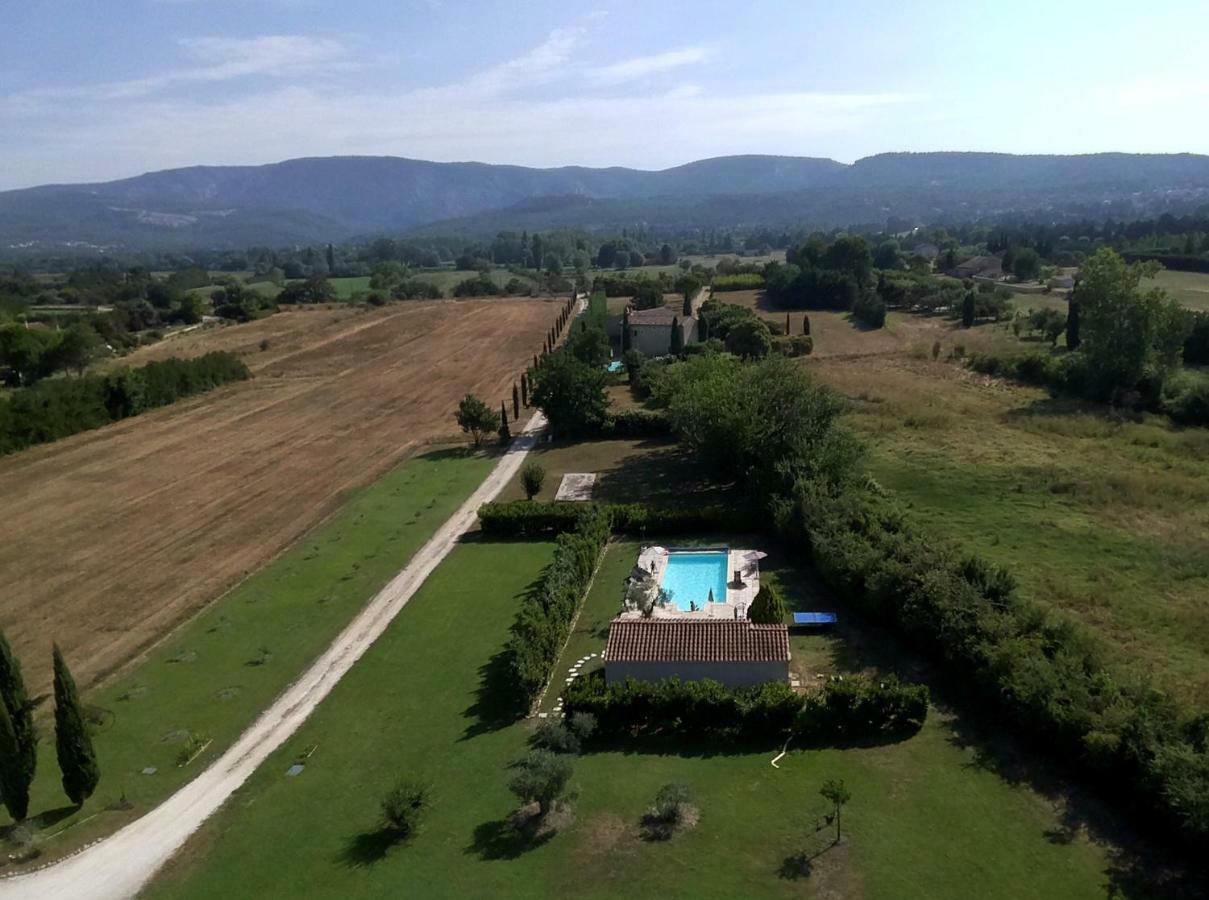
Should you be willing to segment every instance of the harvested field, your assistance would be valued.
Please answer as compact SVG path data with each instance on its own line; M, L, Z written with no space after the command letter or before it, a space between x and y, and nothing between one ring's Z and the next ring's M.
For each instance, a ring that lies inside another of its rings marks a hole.
M335 509L344 491L366 484L424 445L460 437L451 417L456 400L470 390L495 403L510 393L512 381L557 315L558 302L522 300L412 302L371 311L353 309L292 311L244 325L192 333L127 356L128 363L228 349L246 358L255 379L0 460L0 494L5 512L0 567L7 574L2 623L37 693L48 686L51 640L61 644L81 683L87 685L120 666L279 552Z

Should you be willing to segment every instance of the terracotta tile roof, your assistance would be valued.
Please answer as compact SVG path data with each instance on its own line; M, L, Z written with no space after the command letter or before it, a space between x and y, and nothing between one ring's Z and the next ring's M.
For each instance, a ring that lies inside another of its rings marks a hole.
M604 657L606 661L653 662L699 662L788 661L790 657L787 626L754 624L744 620L615 619L611 623Z
M680 318L681 308L674 308L665 306L641 310L632 310L629 314L629 325L654 325L671 326L673 319Z

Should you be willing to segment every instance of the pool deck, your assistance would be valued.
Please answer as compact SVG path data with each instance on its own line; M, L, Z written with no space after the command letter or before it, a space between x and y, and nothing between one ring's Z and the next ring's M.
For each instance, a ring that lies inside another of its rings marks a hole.
M703 608L693 611L683 611L673 605L654 607L652 618L702 619L745 619L747 610L758 592L760 583L758 562L755 550L728 548L727 587L725 602L706 603ZM662 584L670 554L669 549L661 546L642 547L636 567L652 574L656 584ZM737 585L732 579L736 570L741 571L742 583ZM712 548L682 548L696 552L706 552ZM641 616L641 612L623 612L623 616ZM672 548L672 553L681 548Z

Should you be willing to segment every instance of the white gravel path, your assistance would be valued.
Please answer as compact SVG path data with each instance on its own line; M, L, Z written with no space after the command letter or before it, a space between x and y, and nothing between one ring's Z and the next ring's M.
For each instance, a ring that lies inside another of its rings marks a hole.
M60 862L37 871L0 880L0 898L117 900L134 896L202 824L252 775L256 768L296 730L350 668L375 641L466 531L475 525L477 507L495 498L514 476L546 426L544 416L536 411L521 435L517 437L480 487L371 601L314 664L273 703L222 756L162 804L113 835Z

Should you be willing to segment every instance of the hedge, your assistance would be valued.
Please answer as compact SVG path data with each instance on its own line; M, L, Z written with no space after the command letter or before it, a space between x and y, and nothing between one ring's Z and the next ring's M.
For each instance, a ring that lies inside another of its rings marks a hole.
M609 534L609 517L597 509L589 509L578 516L574 530L559 534L552 560L535 588L527 594L516 616L506 654L509 677L501 682L508 686L518 707L530 705L538 696L550 677L569 634L572 621L589 584Z
M572 682L563 692L566 715L587 711L597 718L596 736L674 735L740 739L779 739L791 734L812 740L845 740L912 733L921 727L926 718L929 696L927 686L900 684L895 678L877 684L860 679L829 682L823 689L803 697L782 681L731 690L713 680L680 682L676 677L651 683L629 679L606 686L602 671L598 670Z
M667 417L659 413L638 409L633 409L608 413L598 437L609 438L667 438L673 435L672 424Z
M764 288L764 277L758 273L740 273L736 274L715 276L711 283L711 287L714 292L743 291Z
M748 531L758 530L763 526L762 518L753 513L722 506L708 506L692 508L669 508L645 504L620 504L552 502L546 503L524 500L483 504L477 511L483 533L495 538L527 538L543 535L555 535L575 531L586 514L597 511L605 515L612 531L637 536Z
M1209 715L1186 720L1170 698L1138 682L1119 683L1100 658L1096 646L1078 626L1018 597L1010 574L975 557L964 556L915 525L894 505L875 493L854 489L835 497L801 482L792 500L779 506L778 523L782 537L805 548L826 583L866 618L885 623L950 672L955 682L995 713L1002 727L1016 728L1085 773L1096 775L1107 788L1193 844L1209 847Z
M48 379L34 386L13 391L7 400L0 400L0 455L59 439L172 403L178 399L208 391L227 382L247 379L251 375L243 362L228 352L214 352L190 359L171 359L149 363L139 368L122 370L103 376L86 376L78 378Z

